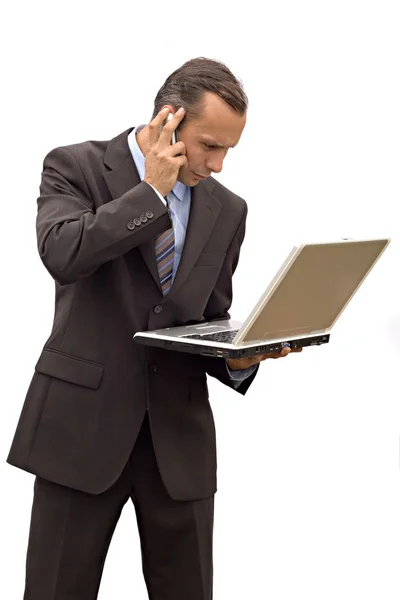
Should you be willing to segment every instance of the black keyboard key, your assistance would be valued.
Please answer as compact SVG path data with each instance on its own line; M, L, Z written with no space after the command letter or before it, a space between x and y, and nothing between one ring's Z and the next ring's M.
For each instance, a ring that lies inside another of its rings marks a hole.
M189 335L184 337L191 339L198 339L224 343L231 343L239 330L230 330L228 331L219 332L211 334L201 334L203 335L195 334Z

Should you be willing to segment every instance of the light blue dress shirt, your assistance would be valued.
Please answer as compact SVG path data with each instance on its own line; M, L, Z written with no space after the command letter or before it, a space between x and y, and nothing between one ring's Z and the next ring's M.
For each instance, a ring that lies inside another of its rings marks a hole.
M174 231L175 245L174 263L172 280L174 280L182 254L187 228L190 210L191 200L191 188L178 180L171 191L167 196L167 200ZM128 144L141 181L145 178L145 159L139 147L136 139L136 135L145 125L140 125L132 130L128 136ZM227 366L228 371L232 380L235 380L238 384L254 372L256 367L254 366L244 370L232 370ZM165 204L165 200L157 190L154 191L159 195L161 201Z
M167 196L167 200L173 226L175 240L174 259L174 263L172 280L174 280L182 255L190 211L191 199L191 190L189 186L185 186L182 182L177 181L171 192ZM128 137L128 142L131 153L139 175L140 179L143 180L145 175L145 159L137 143L136 135L143 127L143 125L133 130ZM165 200L157 190L155 190L165 205Z

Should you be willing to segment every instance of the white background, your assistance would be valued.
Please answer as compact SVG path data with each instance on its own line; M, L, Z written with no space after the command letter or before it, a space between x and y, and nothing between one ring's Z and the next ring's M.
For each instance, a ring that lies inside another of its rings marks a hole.
M53 284L37 256L35 233L36 201L44 155L53 147L90 139L110 139L129 127L149 120L156 92L170 72L190 58L202 55L223 60L243 81L250 100L247 128L238 147L229 154L219 180L249 201L247 233L234 283L233 317L243 318L295 242L305 239L390 235L391 245L339 321L328 346L311 349L278 361L267 361L245 399L212 380L210 386L218 436L219 476L215 523L215 599L398 600L400 596L399 373L400 343L399 275L400 243L398 214L400 141L400 24L398 2L386 0L244 2L150 3L86 1L62 3L41 1L8 3L2 12L1 59L1 290L2 338L0 439L1 473L0 598L22 600L26 548L34 477L7 465L5 461L33 368L51 328L53 313ZM126 506L112 541L98 599L144 600L147 596L141 573L139 542L132 505Z

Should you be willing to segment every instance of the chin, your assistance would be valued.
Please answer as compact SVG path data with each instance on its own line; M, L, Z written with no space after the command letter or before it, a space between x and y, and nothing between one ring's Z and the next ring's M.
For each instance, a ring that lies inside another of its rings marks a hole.
M200 182L200 180L193 178L190 183L186 184L190 187L194 187L197 186Z
M190 187L194 187L198 184L200 180L193 175L187 174L184 175L179 177L179 181L180 181L185 185Z

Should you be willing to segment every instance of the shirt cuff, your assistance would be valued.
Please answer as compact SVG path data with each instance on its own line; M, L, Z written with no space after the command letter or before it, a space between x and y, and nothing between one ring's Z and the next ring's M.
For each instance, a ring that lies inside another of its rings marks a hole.
M248 377L256 370L257 366L258 365L254 365L246 369L237 370L233 370L229 367L227 363L226 362L226 367L230 377L234 382L238 382L238 384L245 380Z
M165 198L160 194L156 188L150 184L148 184L156 193L159 197L165 206L167 206L167 204Z

